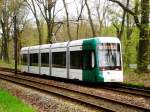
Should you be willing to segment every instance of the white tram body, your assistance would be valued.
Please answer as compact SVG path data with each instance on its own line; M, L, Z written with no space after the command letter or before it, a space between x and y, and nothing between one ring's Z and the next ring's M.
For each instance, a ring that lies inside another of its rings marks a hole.
M82 81L95 82L122 82L123 80L123 71L122 62L121 45L119 39L115 37L97 37L95 38L76 40L68 42L49 44L39 45L35 46L25 47L21 49L22 63L21 71L23 72L27 72L31 73L56 77L71 79L77 79Z

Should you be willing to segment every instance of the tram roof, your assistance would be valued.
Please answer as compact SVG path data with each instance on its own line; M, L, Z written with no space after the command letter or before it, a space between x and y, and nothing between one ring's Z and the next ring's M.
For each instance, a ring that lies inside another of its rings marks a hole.
M116 37L97 37L93 38L83 39L78 40L74 40L69 42L70 41L66 42L63 42L50 44L36 45L37 46L24 47L20 50L23 51L25 51L29 49L30 50L42 49L46 49L51 47L52 48L64 47L69 46L78 46L82 45L84 40L96 39L101 43L109 43L107 42L114 43L120 43L120 40Z
M98 37L96 38L100 40L100 43L109 43L107 42L114 43L120 43L120 42L119 38L115 37Z

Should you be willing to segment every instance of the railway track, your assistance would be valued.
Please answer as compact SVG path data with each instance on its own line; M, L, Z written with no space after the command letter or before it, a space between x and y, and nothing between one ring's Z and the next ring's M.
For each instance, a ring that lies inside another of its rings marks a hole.
M106 97L98 95L93 93L89 93L78 89L74 90L74 88L57 85L49 84L48 81L49 80L41 79L33 77L18 75L20 74L15 75L11 73L7 71L8 72L1 72L0 77L2 79L6 80L23 85L30 87L35 88L41 91L43 91L64 97L68 98L77 102L83 103L90 106L95 108L98 109L106 111L133 111L150 111L150 108L132 104L128 103L124 103L124 102L112 99L110 99ZM114 107L115 105L115 109Z
M148 98L150 99L150 89L143 89L136 87L131 87L127 85L118 85L118 83L109 85L106 84L97 88L101 88L114 91L123 93L132 95L137 96Z

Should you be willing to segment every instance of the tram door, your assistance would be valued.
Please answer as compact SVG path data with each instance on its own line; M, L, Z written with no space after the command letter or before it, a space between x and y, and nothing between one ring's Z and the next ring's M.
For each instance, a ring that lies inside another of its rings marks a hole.
M83 57L83 79L84 81L95 82L96 80L96 75L95 75L97 71L95 68L96 65L95 60L95 52L92 50L87 50L83 51L83 55L82 53Z

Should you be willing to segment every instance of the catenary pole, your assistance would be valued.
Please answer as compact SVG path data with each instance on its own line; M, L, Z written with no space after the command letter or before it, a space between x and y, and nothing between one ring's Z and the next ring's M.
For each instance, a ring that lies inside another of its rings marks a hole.
M17 47L18 49L17 42L17 38L18 40L17 35L17 20L15 6L14 8L14 18L13 16L14 24L14 48L15 58L14 56L15 60L15 74L17 74ZM15 2L15 0L14 0L14 4Z

